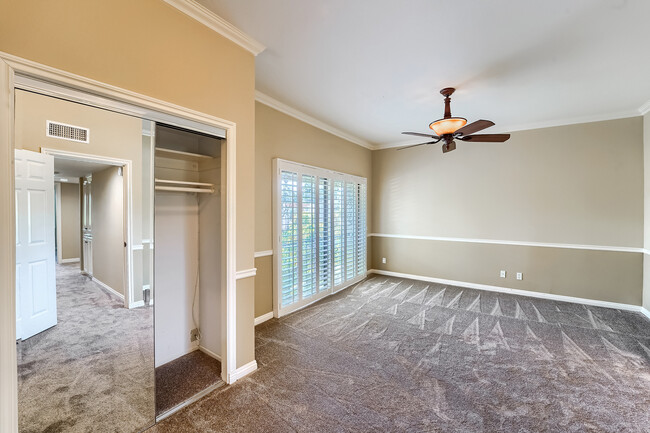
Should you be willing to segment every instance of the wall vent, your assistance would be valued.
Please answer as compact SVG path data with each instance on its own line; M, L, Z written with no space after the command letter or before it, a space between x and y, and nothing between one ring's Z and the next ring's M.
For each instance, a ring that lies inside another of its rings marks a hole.
M89 129L57 122L49 121L48 119L46 134L49 137L57 138L79 142L85 143L89 143Z

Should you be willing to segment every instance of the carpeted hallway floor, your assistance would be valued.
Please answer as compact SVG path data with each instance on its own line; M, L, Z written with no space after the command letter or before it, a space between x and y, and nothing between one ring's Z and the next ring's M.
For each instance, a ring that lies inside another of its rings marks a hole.
M636 313L474 290L373 275L369 280L286 317L264 323L256 328L256 356L260 370L232 385L219 390L158 424L150 432L317 432L350 431L377 432L397 431L438 432L647 432L650 425L650 321Z
M57 325L18 344L19 432L133 432L154 422L154 382L153 321L151 308L124 309L122 301L79 273L78 264L57 265L57 293L58 321Z

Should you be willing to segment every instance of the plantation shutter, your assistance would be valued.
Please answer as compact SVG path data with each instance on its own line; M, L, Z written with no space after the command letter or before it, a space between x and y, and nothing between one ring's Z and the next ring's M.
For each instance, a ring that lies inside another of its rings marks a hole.
M282 306L290 305L298 299L299 285L298 274L299 264L298 247L299 249L298 236L298 192L297 184L298 174L286 171L282 171L280 192L281 198L281 248L280 252L281 258L281 302Z
M276 160L277 169L274 231L278 243L276 267L276 308L279 315L288 313L364 278L366 273L366 241L367 237L366 216L366 179L281 160Z

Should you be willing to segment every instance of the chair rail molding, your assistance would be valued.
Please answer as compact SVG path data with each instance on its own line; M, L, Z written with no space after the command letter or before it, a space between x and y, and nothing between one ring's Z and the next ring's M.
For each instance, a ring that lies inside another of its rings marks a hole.
M237 271L236 275L236 279L238 280L242 279L256 276L256 274L257 268L250 268L252 269L240 270L242 271Z
M482 239L431 236L409 235L398 234L371 233L367 237L394 238L402 239L425 240L453 242L475 243L507 245L541 247L590 250L621 252L638 253L643 253L647 251L640 247L611 246L601 245L574 244L562 243L553 243L522 241L504 240Z

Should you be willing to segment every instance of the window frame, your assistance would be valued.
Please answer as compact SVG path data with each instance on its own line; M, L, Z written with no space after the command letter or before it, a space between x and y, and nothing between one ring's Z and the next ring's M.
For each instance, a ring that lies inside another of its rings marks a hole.
M367 274L367 209L367 182L366 178L277 158L273 158L273 214L272 225L274 253L273 258L273 305L275 317L281 317L337 292L366 278ZM282 295L282 228L281 183L282 171L297 173L296 180L297 189L298 241L299 248L297 252L299 273L298 300L285 306L281 305ZM302 297L302 274L303 240L301 228L303 215L303 175L314 177L314 213L316 220L314 226L318 228L313 233L316 239L314 251L317 256L313 262L316 266L314 294L306 298ZM320 229L321 207L321 194L320 181L323 177L328 180L329 228L330 283L327 289L321 290L321 233ZM343 257L342 270L344 278L340 284L334 285L334 228L335 224L334 211L334 185L336 181L343 181L343 216L341 241L343 246ZM349 183L354 183L356 191L355 200L355 239L363 238L366 243L362 246L360 242L355 242L354 260L352 266L355 270L354 278L346 279L347 262L347 235L348 225L346 220L348 211L347 206L347 191ZM366 256L363 268L359 267L358 253Z

